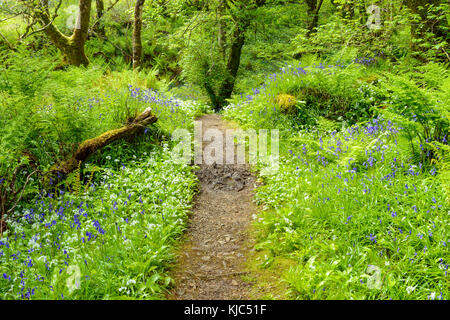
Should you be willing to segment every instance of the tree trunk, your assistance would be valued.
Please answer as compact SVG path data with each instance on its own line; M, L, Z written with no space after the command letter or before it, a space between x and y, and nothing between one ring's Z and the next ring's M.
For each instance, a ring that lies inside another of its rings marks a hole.
M432 1L424 0L407 0L406 4L413 14L419 15L420 19L419 24L424 24L419 28L414 21L411 25L411 38L420 38L424 37L425 33L430 32L434 34L438 37L445 37L445 35L439 27L436 19L428 19L428 9L430 5L436 6L439 4L440 0L430 0ZM416 49L413 41L411 44L412 49Z
M232 11L230 5L229 7L225 1L218 9L221 16L222 14L222 10L227 11L226 13L231 16L234 23L234 29L232 34L229 39L231 43L226 46L225 43L225 33L223 29L224 25L219 25L218 46L226 61L226 70L227 74L220 85L217 89L217 93L208 81L208 74L205 75L205 81L203 85L210 99L215 111L220 111L226 104L226 100L231 98L240 64L242 49L245 43L245 34L252 20L255 9L265 5L266 1L264 0L256 0L251 2L246 0L246 1L237 2L233 3L235 7ZM228 53L228 57L226 58L226 53Z
M308 15L312 15L312 19L309 24L308 26L308 30L306 36L309 38L313 32L317 29L319 17L319 12L323 3L323 0L309 0L308 2L307 0L308 8Z
M221 86L218 93L216 110L220 110L226 103L226 100L230 98L232 94L233 90L240 64L240 60L242 52L242 48L245 43L245 33L247 29L250 24L250 20L246 20L241 22L241 26L238 22L233 33L231 46L229 55L227 63L227 68L228 74Z
M141 30L142 28L142 18L143 6L146 0L137 0L135 7L134 20L133 43L133 69L137 69L141 66L142 50Z
M224 11L226 7L226 3L224 0L224 3L219 6L217 10L219 11L217 12L218 18L218 43L219 49L223 59L225 60L226 58L226 36L225 25L223 15L224 17Z
M21 1L27 5L30 10L32 10L37 18L44 27L43 31L54 45L63 53L63 61L68 64L78 66L82 65L87 66L89 61L85 54L84 46L87 36L89 26L90 18L91 4L92 0L79 0L79 13L73 33L70 37L64 35L60 31L53 23L52 19L49 12L48 7L45 2L40 8L35 8L33 4L25 1Z
M96 0L96 10L97 22L94 27L94 30L96 34L102 38L105 38L106 36L104 24L102 20L104 12L104 1L102 0Z
M69 39L69 44L68 49L66 52L67 61L69 64L78 66L81 65L87 66L89 62L88 58L86 57L84 47L88 33L92 0L80 0L79 5L79 16L74 30L72 35Z
M81 65L86 66L89 64L89 60L86 55L85 52L84 48L84 44L82 44L70 41L68 46L62 49L62 50L64 54L63 58L63 62L70 65L79 66Z

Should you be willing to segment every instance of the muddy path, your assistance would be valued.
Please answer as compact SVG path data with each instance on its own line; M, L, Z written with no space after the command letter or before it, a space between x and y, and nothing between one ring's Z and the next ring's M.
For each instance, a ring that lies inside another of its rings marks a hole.
M174 287L167 296L168 299L191 300L191 299L208 300L220 299L225 300L234 300L249 299L250 284L242 280L242 276L246 274L244 266L249 253L252 249L252 240L249 235L248 230L256 210L256 206L253 202L253 193L256 179L251 172L249 164L201 164L199 169L196 173L200 181L199 188L186 234L178 254L178 261L172 273L175 283ZM218 129L225 134L225 130L233 127L218 116L214 114L201 116L197 121L201 121L203 126L203 132L210 128ZM212 142L204 141L202 146L203 150ZM224 160L226 152L224 147Z

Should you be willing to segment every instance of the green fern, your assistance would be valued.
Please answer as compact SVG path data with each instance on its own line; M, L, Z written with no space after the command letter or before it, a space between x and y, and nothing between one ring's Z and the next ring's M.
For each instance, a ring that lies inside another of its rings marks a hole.
M437 166L438 172L437 178L438 178L441 185L443 191L446 196L447 203L450 203L450 146L439 142L435 142L431 143L427 143L427 147L433 150L436 157L430 161Z

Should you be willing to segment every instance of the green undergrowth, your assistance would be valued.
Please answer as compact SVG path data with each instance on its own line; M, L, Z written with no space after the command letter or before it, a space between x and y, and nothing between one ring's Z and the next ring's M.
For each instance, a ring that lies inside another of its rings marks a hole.
M35 299L120 299L125 298L154 299L163 297L164 289L173 282L168 273L168 267L175 261L174 248L177 239L184 231L196 184L196 180L191 167L172 162L168 148L157 148L150 150L141 148L134 154L135 159L122 164L120 158L113 159L107 154L110 165L98 169L98 178L85 185L75 181L71 190L42 193L33 205L25 206L8 219L10 229L1 237L0 262L2 276L0 292L2 299L30 298Z
M139 113L150 107L158 118L156 123L142 130L141 134L114 143L95 153L75 171L57 181L51 179L49 188L41 186L39 174L32 176L14 210L3 217L9 228L0 236L0 299L162 299L173 282L169 275L169 269L174 262L179 238L185 229L197 183L192 166L173 161L170 149L173 145L171 134L175 128L192 129L194 118L209 110L206 105L195 100L194 93L186 94L187 90L181 87L170 92L166 83L157 80L151 72L113 71L94 64L87 68L71 68L51 71L52 61L43 57L26 57L19 52L16 57L10 56L3 62L8 65L8 72L0 75L0 93L5 98L0 110L1 133L0 150L0 191L10 190L10 180L16 170L16 189L21 187L33 168L43 172L58 161L70 155L79 143L109 130L124 126ZM37 77L41 80L39 86L35 82ZM41 59L40 64L35 64L36 59Z
M63 70L54 70L55 64L49 57L39 52L30 57L26 51L21 49L14 53L9 53L0 57L0 96L2 101L0 108L0 179L4 179L0 189L13 180L15 169L19 166L25 168L16 177L16 189L24 185L27 175L35 169L45 172L56 163L69 157L82 141L98 136L104 132L124 126L139 113L150 106L159 120L156 124L148 128L152 133L167 135L176 127L188 126L190 121L196 114L200 114L207 109L205 105L195 101L193 94L189 97L183 96L184 91L180 89L170 93L166 82L157 80L156 75L150 71L135 72L127 70L121 72L111 71L107 66L92 64L87 68L70 67ZM24 199L33 194L38 187L35 175L24 193ZM146 97L138 96L135 90L147 90Z
M253 263L265 274L279 273L278 281L286 283L285 296L294 299L448 299L449 232L448 135L448 74L445 68L435 65L425 72L396 73L389 71L376 59L367 63L350 63L336 69L329 61L315 62L316 67L289 67L270 77L264 85L240 97L236 96L224 113L224 117L235 120L244 128L280 130L279 168L274 175L267 174L266 167L275 165L266 159L260 160L257 165L263 185L257 189L256 200L262 210L255 223L257 232L255 249L261 253ZM275 96L288 93L297 97L296 112L287 115L276 103ZM279 259L287 259L290 263L280 266ZM345 110L359 110L355 116ZM335 117L336 111L340 112L340 117Z

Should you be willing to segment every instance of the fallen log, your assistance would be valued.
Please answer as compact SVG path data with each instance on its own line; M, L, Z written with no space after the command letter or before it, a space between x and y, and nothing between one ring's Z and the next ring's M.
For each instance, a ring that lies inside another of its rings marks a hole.
M120 139L131 136L142 130L147 126L157 121L157 117L153 113L151 108L148 108L139 115L131 121L130 121L123 127L108 131L94 138L86 140L80 144L76 152L68 159L63 161L58 164L53 166L49 173L53 174L58 172L60 173L67 174L78 168L80 162L84 162L87 158L98 150Z

